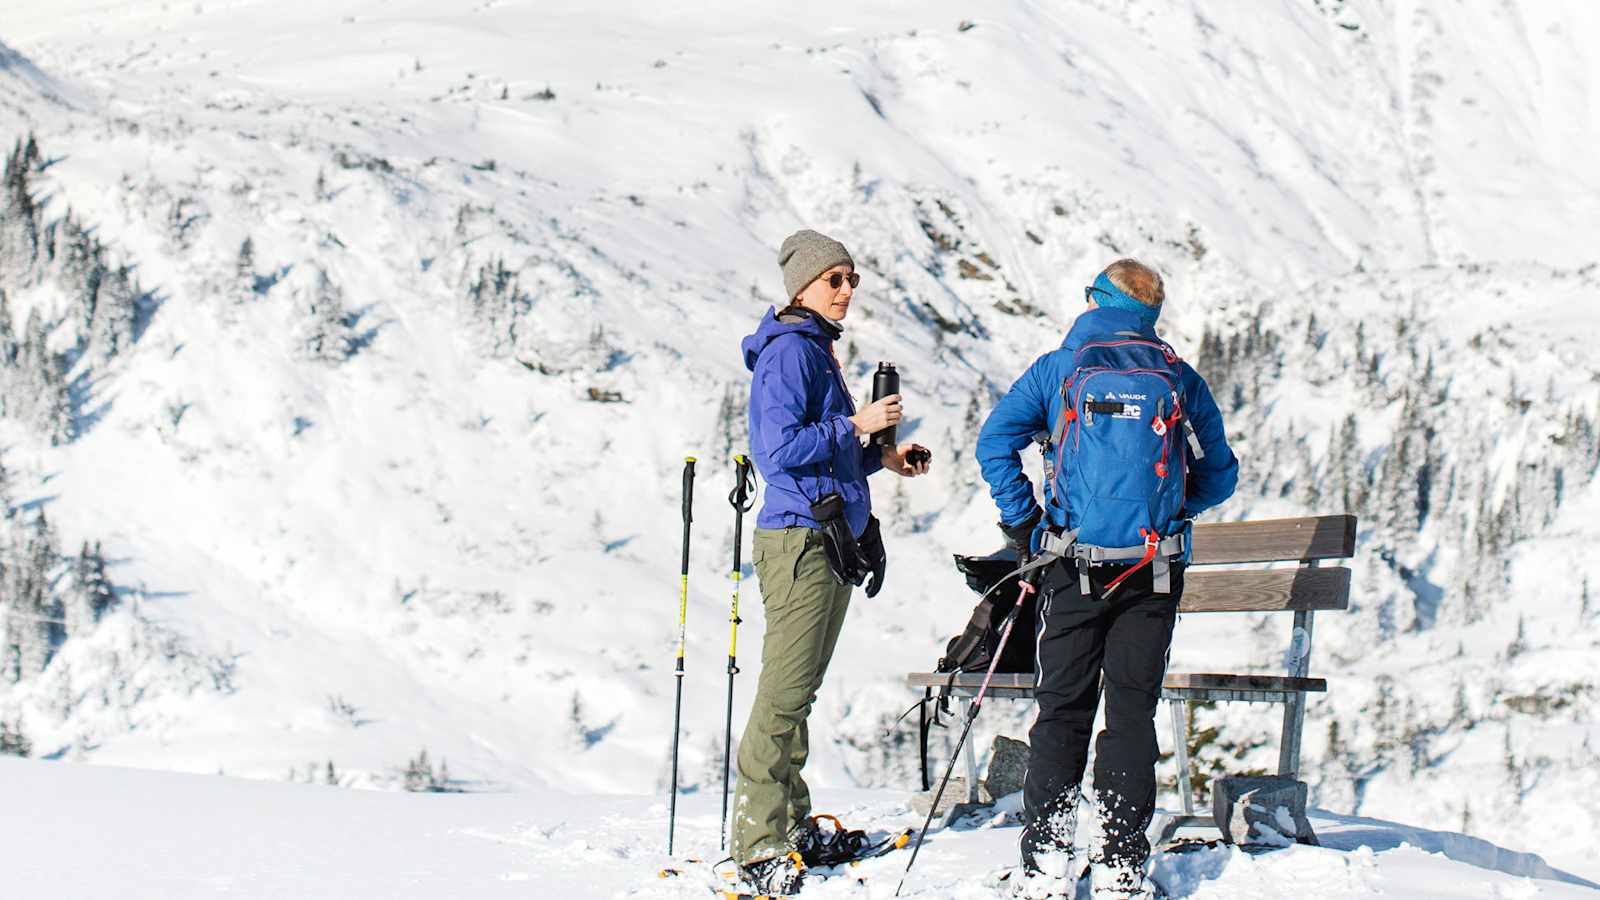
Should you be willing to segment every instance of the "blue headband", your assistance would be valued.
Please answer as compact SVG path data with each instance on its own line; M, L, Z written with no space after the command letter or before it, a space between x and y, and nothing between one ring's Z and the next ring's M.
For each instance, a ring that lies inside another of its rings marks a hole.
M1103 271L1095 280L1090 290L1094 299L1099 307L1118 309L1134 313L1148 326L1153 327L1159 318L1161 309L1159 305L1153 307L1145 304L1128 295L1114 284Z

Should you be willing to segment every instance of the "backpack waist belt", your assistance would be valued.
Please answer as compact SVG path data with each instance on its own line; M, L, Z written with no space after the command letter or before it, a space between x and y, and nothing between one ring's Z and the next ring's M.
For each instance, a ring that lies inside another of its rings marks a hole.
M1076 531L1061 535L1046 531L1041 540L1041 551L1054 557L1073 560L1078 570L1081 592L1088 597L1091 591L1088 575L1089 566L1112 563L1137 562L1134 566L1106 587L1107 596L1128 576L1148 563L1152 568L1154 592L1171 594L1170 561L1184 557L1188 549L1188 532L1186 531L1140 545L1128 547L1104 547L1076 542Z

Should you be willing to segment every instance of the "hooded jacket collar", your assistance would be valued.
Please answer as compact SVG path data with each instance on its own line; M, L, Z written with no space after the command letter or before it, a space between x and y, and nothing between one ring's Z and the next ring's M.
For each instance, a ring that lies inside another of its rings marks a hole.
M1152 325L1147 323L1136 313L1115 308L1101 307L1087 310L1077 317L1065 336L1061 346L1065 350L1074 351L1089 341L1120 332L1132 332L1145 339L1159 340Z
M792 304L775 314L779 322L785 324L799 324L809 318L832 340L837 340L842 334L842 326L808 308Z
M805 308L791 307L784 310L784 315L780 318L775 309L770 308L761 321L755 333L744 338L741 345L747 370L754 371L757 359L771 341L785 334L795 333L804 335L825 346L837 340L842 334L842 327Z

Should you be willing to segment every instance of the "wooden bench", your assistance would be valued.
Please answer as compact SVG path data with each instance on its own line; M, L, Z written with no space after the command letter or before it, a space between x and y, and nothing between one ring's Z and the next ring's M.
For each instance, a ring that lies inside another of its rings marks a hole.
M1211 817L1196 817L1188 760L1187 703L1198 701L1283 703L1278 774L1298 779L1306 694L1326 692L1326 679L1308 677L1315 611L1347 610L1352 572L1346 567L1318 567L1322 561L1353 557L1357 522L1355 515L1328 516L1195 525L1193 547L1179 613L1294 612L1285 675L1167 672L1160 698L1169 702L1179 789L1184 813L1169 829L1210 823ZM983 682L984 672L959 674L927 672L908 674L906 684L917 689L945 689L962 704L962 713ZM1035 673L996 673L990 685L989 696L1032 700L1035 686ZM971 741L965 747L968 802L977 801L977 762ZM1206 570L1201 566L1294 562L1301 564L1291 568Z

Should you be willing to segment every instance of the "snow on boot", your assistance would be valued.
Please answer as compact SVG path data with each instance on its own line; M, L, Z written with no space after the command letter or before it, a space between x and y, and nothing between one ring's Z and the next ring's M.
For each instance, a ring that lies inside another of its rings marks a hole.
M1156 900L1156 894L1146 885L1143 868L1129 863L1107 862L1093 863L1089 869L1093 900Z
M806 867L798 852L791 852L785 855L773 857L744 864L738 867L740 894L770 897L781 897L791 895L799 891Z
M1014 895L1022 900L1070 900L1076 896L1080 864L1077 860L1074 844L1081 793L1079 786L1073 785L1062 790L1029 820L1020 839L1022 869L1014 888Z
M801 854L802 858L808 866L814 865L814 853L824 842L819 828L812 818L803 818L792 825L786 835L786 842L791 849Z
M1067 877L1076 871L1074 864L1075 853L1074 844L1081 791L1077 784L1064 789L1027 822L1020 840L1023 874L1027 876L1045 874L1054 877ZM1043 862L1047 858L1052 861L1048 871Z
M1019 900L1072 900L1076 897L1079 880L1072 856L1058 853L1045 853L1035 857L1038 868L1031 871L1026 868L1019 872L1013 886L1013 896Z

